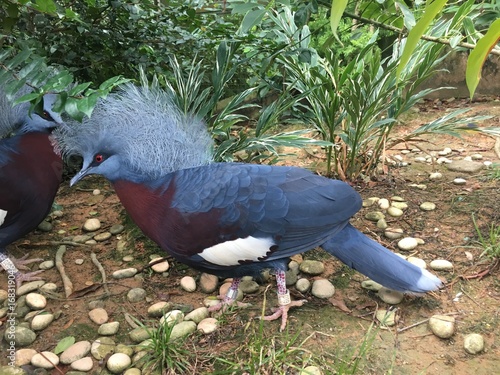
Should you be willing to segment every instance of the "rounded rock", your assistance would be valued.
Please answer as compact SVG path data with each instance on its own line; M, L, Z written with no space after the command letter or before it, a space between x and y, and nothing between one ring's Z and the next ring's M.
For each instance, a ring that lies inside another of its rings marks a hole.
M22 296L29 293L39 289L40 287L46 283L44 280L38 280L30 282L21 285L16 291L16 295L18 296Z
M402 201L393 201L391 204L392 207L394 207L398 208L402 210L404 210L408 208L408 204L406 202Z
M438 172L432 172L434 173L430 173L429 178L429 180L438 180L442 179L443 176L442 173Z
M189 292L194 292L196 289L196 282L194 278L190 276L184 276L180 281L180 286L184 291Z
M466 352L473 355L482 352L484 349L484 339L482 335L474 333L471 333L464 337L464 348Z
M167 311L171 310L172 306L171 302L161 301L151 305L148 309L148 315L152 317L162 317Z
M47 304L47 302L46 298L42 295L38 293L30 293L26 295L26 303L30 309L35 310L40 310L45 308Z
M124 229L124 226L121 224L114 224L109 230L109 231L112 235L116 235L122 233Z
M32 330L34 331L38 331L42 330L46 328L52 323L54 319L54 315L50 313L43 313L35 316L32 320L30 325Z
M48 260L41 263L40 262L39 269L42 270L48 270L54 267L55 264L54 261L50 260Z
M304 278L298 279L295 285L296 288L299 292L304 293L308 291L311 287L311 283L308 279Z
M184 320L187 321L192 321L198 324L204 319L209 317L209 311L207 307L201 307L196 309L185 315Z
M386 303L391 305L395 305L401 303L404 297L404 294L400 292L389 289L385 287L383 287L379 289L377 293L380 299Z
M50 222L43 220L37 227L37 229L44 232L50 232L53 228L52 224Z
M368 212L365 216L366 219L370 221L376 222L381 219L384 219L385 217L385 216L382 212L378 211L373 211L375 212Z
M36 337L36 333L29 329L25 327L21 326L16 326L13 332L9 329L11 328L5 330L4 337L5 341L9 343L12 341L14 341L16 347L25 347L31 344L35 341ZM13 334L13 340L10 336L10 334Z
M86 372L90 371L93 367L93 361L91 357L85 357L71 363L70 367L74 370L79 371Z
M424 269L428 269L427 268L426 262L422 259L415 257L410 256L410 257L407 258L407 261L415 265L420 268Z
M91 344L91 351L90 349L91 354L95 359L99 361L103 359L113 352L115 347L115 342L111 338L107 337L100 337Z
M436 204L432 202L424 202L419 206L421 210L426 211L432 211L436 209Z
M452 263L447 260L441 259L438 259L431 261L430 266L431 269L438 271L450 271L454 268Z
M399 241L397 245L401 250L405 250L407 251L415 249L418 245L418 240L412 237L405 237Z
M16 350L15 357L15 365L20 367L23 366L30 364L32 357L38 352L34 349L28 348L21 348L23 349Z
M174 310L167 312L160 320L160 324L166 324L170 325L172 324L176 324L183 321L184 317L184 313L180 310Z
M170 267L168 261L166 260L164 260L151 266L151 268L154 272L158 273L162 273L168 271L169 267ZM151 264L164 258L155 258L150 261L149 264Z
M387 209L387 214L393 217L399 217L403 215L404 213L401 209L394 206L392 206Z
M299 268L301 272L311 275L319 275L324 272L324 265L322 262L314 260L305 260L300 264Z
M122 374L125 375L141 375L141 370L138 368L129 368ZM133 362L136 363L136 361Z
M377 227L378 228L383 230L388 228L388 225L385 219L381 219L379 220L378 220L376 225Z
M240 283L239 287L244 294L250 294L255 293L259 291L259 284L253 280L242 280Z
M390 239L398 239L402 237L403 237L404 233L403 229L399 228L395 228L387 227L384 232L384 236Z
M115 353L109 357L106 366L111 373L115 374L119 374L123 372L126 368L130 366L132 362L131 358L127 355L123 353Z
M145 290L141 288L132 288L127 294L127 300L132 303L140 302L144 300L145 300L146 296L146 290Z
M112 236L113 235L109 232L104 232L99 234L98 234L93 237L94 240L98 242L102 242L107 240L111 238Z
M113 278L116 279L130 278L136 275L138 271L136 268L130 267L132 268L128 268L115 271L112 275Z
M91 343L88 341L79 341L72 345L63 352L60 356L60 362L64 364L70 364L86 356L90 352L91 348Z
M99 325L103 324L107 322L109 317L108 316L107 311L102 308L96 308L89 311L88 315L91 320L95 323Z
M31 364L36 367L47 369L51 369L58 365L59 363L59 357L55 354L51 352L47 351L43 351L43 352L35 354L31 359Z
M178 338L186 336L196 331L197 327L197 324L193 321L182 321L174 326L171 332L170 339L170 340L174 340Z
M101 325L98 329L98 334L104 336L109 336L113 335L117 333L119 329L119 322L111 322L109 323L105 323Z
M316 366L311 366L313 365L305 367L303 370L300 371L299 375L322 375L322 373L320 369Z
M219 281L217 276L206 273L202 273L199 281L200 289L205 293L212 293L216 290L218 285L218 281Z
M449 338L454 335L455 329L455 318L451 316L443 315L433 315L429 320L428 324L430 329L435 336L445 339Z
M93 232L99 230L101 227L101 223L99 219L95 218L89 218L91 219L87 219L83 225L83 230L89 232Z
M222 284L219 289L219 295L225 296L227 293L231 285L231 283L229 282L225 282L227 283ZM237 301L241 301L243 299L244 295L244 293L238 287L238 291L236 299Z
M396 316L395 311L390 311L383 309L381 309L376 311L376 319L380 322L381 322L383 326L390 327L394 326L396 323Z
M311 294L318 298L320 298L324 299L329 298L333 296L335 292L335 288L334 286L329 280L325 279L318 279L314 281L312 285Z
M219 323L216 318L206 318L202 320L197 324L197 330L202 332L204 334L208 334L213 332L217 330Z
M457 185L465 185L467 181L465 179L461 178L455 178L453 181L454 184Z
M134 329L129 332L129 336L132 342L137 343L139 343L150 338L150 335L147 328L143 327L139 327Z
M377 203L380 209L385 210L389 208L390 207L390 203L388 199L385 198L381 198Z

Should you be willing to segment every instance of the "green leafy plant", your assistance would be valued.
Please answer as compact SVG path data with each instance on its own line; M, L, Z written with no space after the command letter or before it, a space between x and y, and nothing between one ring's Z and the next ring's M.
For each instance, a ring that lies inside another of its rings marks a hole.
M485 256L493 260L497 265L500 260L500 225L497 223L490 223L487 229L486 234L482 232L476 220L474 215L472 215L473 224L477 234L478 238L478 243L483 250L481 256Z

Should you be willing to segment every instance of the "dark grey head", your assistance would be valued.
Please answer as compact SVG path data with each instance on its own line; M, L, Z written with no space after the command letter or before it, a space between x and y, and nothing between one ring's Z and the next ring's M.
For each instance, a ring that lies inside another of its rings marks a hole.
M202 121L182 114L172 101L168 93L162 90L155 83L151 88L146 85L140 87L130 84L125 84L120 91L98 102L90 119L86 119L81 123L72 122L58 130L55 135L64 155L80 155L84 158L82 170L71 180L72 185L85 176L91 174L100 174L112 181L123 179L137 182L152 181L176 170L208 164L211 160L213 142Z
M53 106L58 96L54 94L46 94L43 98L43 109L38 113L34 112L30 113L30 103L22 103L12 107L12 103L0 88L0 138L10 133L23 133L41 131L49 131L54 128L63 123L63 121L59 113L53 111ZM13 100L30 92L32 89L26 86L16 94Z

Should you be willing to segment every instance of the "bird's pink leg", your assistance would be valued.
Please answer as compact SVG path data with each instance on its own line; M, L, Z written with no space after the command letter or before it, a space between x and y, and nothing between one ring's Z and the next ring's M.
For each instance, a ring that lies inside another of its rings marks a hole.
M233 278L231 285L227 292L225 296L218 296L222 301L216 305L210 307L208 311L214 311L223 310L234 303L235 301L239 307L245 307L249 305L236 301L238 294L238 289L241 279L239 278Z
M26 273L19 271L18 267L22 269L26 269L28 268L24 265L35 262L43 260L41 259L33 259L25 260L27 255L23 256L22 258L18 259L11 257L11 259L4 254L0 253L0 264L4 270L10 274L14 274L16 282L16 286L20 287L23 281L30 281L41 280L41 277L35 276L39 274L44 271L42 270Z
M279 307L273 309L274 313L271 315L262 317L265 320L277 320L281 315L282 323L280 327L280 331L282 331L286 328L288 313L288 311L291 307L302 306L307 300L291 301L289 290L286 287L286 282L285 271L281 270L276 270L276 277L278 293L278 301Z

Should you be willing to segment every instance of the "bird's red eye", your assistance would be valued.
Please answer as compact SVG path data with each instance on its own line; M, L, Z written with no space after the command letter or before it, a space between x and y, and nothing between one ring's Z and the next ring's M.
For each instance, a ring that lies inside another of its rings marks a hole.
M104 159L104 158L101 154L97 154L95 157L95 161L99 163L101 163Z

